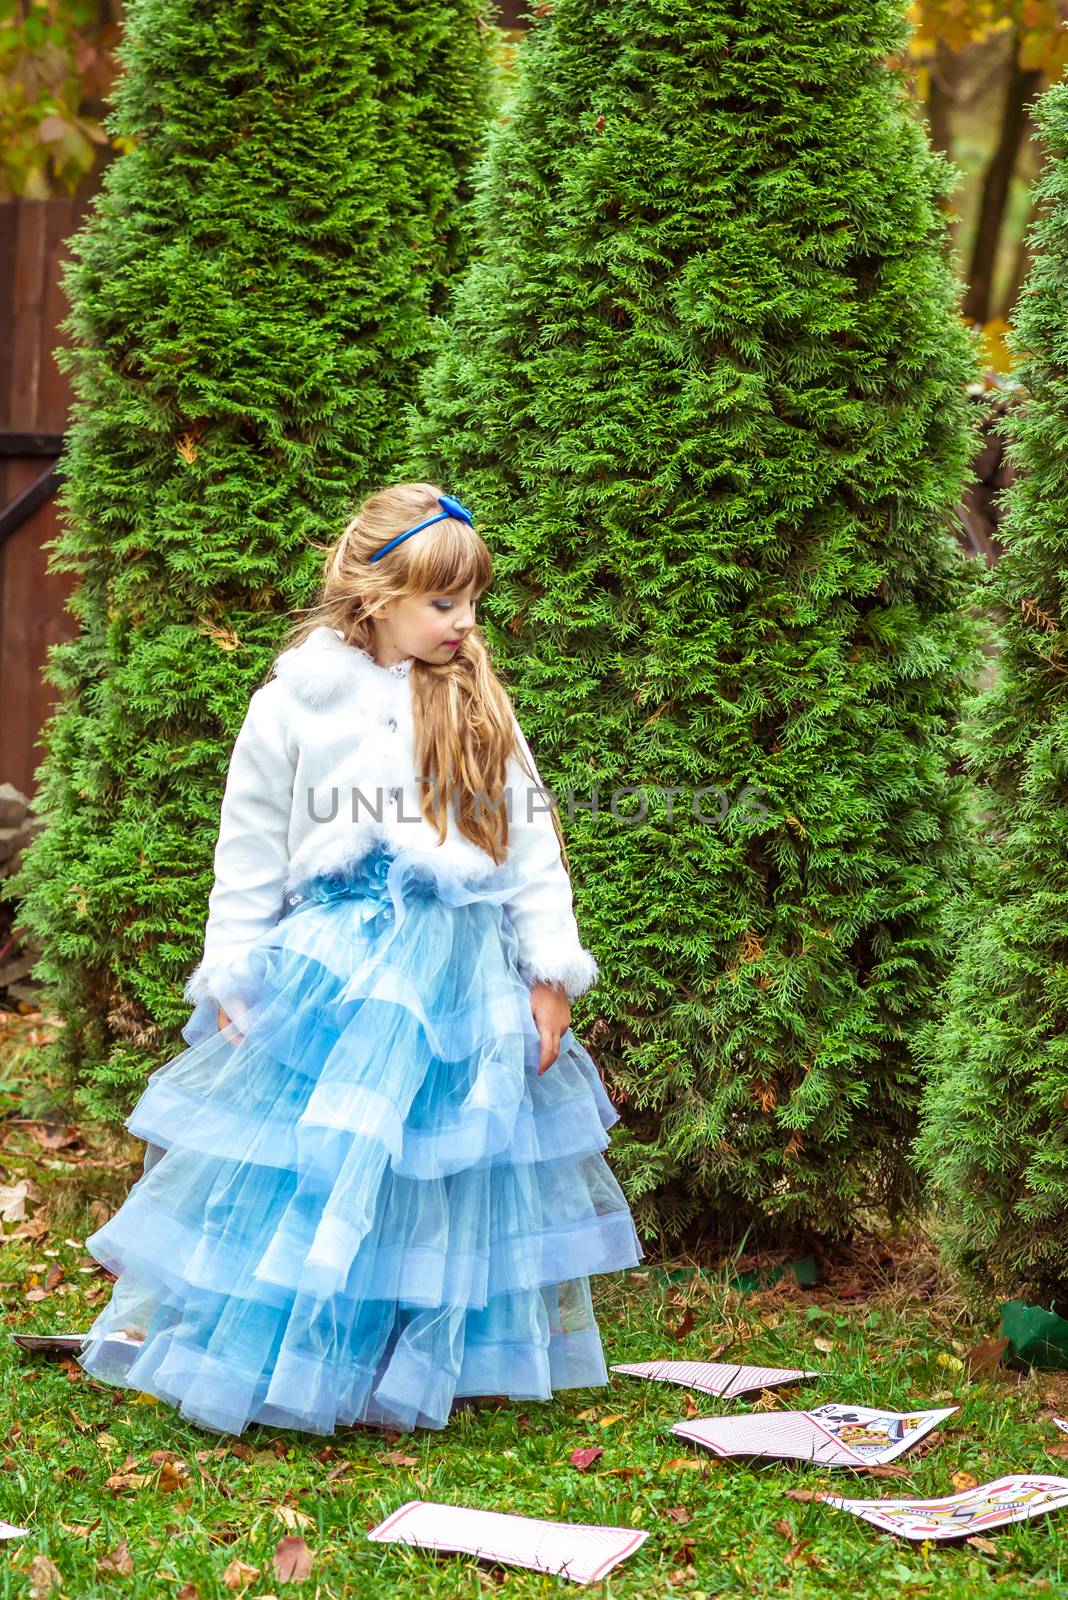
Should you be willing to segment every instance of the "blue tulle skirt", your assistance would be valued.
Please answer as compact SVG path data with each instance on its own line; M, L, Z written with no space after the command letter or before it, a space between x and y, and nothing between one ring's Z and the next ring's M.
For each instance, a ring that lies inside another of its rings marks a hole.
M329 1434L341 1423L443 1428L456 1398L483 1394L542 1400L559 1388L604 1384L608 1376L587 1280L637 1264L643 1255L624 1196L602 1155L617 1117L593 1061L569 1028L552 1067L538 1075L539 1039L504 902L511 890L507 863L478 888L420 857L376 847L357 864L313 881L251 950L243 972L243 1028L218 1029L215 999L200 1002L182 1033L189 1047L152 1074L127 1126L150 1146L142 1175L117 1213L86 1244L117 1280L79 1358L93 1377L152 1393L207 1429L237 1433L253 1422Z

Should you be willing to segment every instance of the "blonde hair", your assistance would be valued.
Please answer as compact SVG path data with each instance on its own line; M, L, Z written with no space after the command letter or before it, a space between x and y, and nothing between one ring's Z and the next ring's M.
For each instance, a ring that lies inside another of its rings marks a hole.
M508 758L513 754L532 783L536 783L515 733L515 715L508 693L493 669L486 640L476 624L447 663L428 663L414 657L411 669L415 755L422 814L444 843L450 804L456 796L459 830L500 864L505 858L509 833L507 807L498 804L504 791ZM323 584L314 603L303 611L279 648L294 648L323 624L341 632L344 640L374 655L373 615L382 605L429 592L450 593L472 587L480 593L492 578L492 555L480 535L459 518L446 517L399 544L377 562L369 561L372 554L396 535L440 511L438 485L412 481L383 488L368 495L333 546L314 545L326 553ZM566 872L571 870L556 806L550 812Z

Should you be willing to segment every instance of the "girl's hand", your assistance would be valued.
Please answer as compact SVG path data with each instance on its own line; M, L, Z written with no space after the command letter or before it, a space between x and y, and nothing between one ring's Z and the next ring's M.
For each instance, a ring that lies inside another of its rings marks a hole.
M218 1014L218 1027L219 1031L223 1030L227 1027L232 1025L232 1020L221 1006L217 1008ZM232 1046L240 1041L243 1035L239 1035L229 1041Z
M570 1025L570 1005L563 985L538 980L531 990L531 1009L541 1040L538 1074L542 1075L557 1059L562 1035Z

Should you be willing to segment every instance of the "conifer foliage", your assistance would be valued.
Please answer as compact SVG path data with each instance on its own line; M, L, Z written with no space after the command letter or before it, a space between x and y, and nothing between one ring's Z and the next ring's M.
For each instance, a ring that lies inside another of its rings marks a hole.
M23 923L43 941L52 1004L66 1020L60 1051L103 1098L127 1099L190 1013L180 985L200 953L224 772L233 738L292 607L307 603L322 565L319 544L335 538L360 496L388 477L402 437L402 413L433 342L432 316L469 249L461 212L490 111L496 34L478 0L406 0L384 9L359 0L288 0L266 7L243 0L133 0L127 13L122 75L109 125L121 145L88 222L75 237L67 284L76 408L65 460L67 525L53 564L80 577L72 603L80 634L51 652L48 676L62 700L48 727L37 802L49 819L13 885Z
M926 1093L920 1154L937 1192L946 1252L977 1289L1049 1304L1068 1316L1068 386L1065 371L1068 331L1068 83L1049 88L1034 110L1048 152L1037 190L1041 219L1032 232L1033 264L1016 308L1010 338L1026 400L1007 414L1008 455L1018 475L1003 500L1005 555L988 576L988 600L1000 634L996 679L971 705L963 733L967 765L981 786L985 846L971 895L956 910L957 949L944 1020L928 1037L931 1080Z
M894 59L908 39L898 0L554 1L520 45L517 86L475 185L481 252L457 289L450 332L423 393L411 464L446 481L472 507L495 553L495 580L480 613L566 825L580 925L601 961L601 980L577 1012L626 1118L612 1151L641 1223L672 1233L711 1214L737 1233L764 1220L836 1232L871 1202L896 1202L913 1182L905 1155L919 1097L911 1034L930 1009L948 955L939 906L964 854L960 784L946 768L947 735L976 659L963 564L949 532L972 446L967 394L975 350L959 317L939 206L947 175L912 115Z

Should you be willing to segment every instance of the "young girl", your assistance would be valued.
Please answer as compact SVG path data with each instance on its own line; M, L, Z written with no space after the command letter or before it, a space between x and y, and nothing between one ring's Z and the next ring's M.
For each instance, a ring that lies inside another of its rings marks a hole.
M321 596L252 697L226 776L203 957L188 981L187 1049L152 1074L127 1126L148 1144L144 1172L120 1209L86 1244L118 1280L79 1357L89 1374L162 1397L204 1428L239 1433L252 1421L328 1434L339 1424L443 1428L458 1396L547 1399L556 1388L605 1384L608 1377L587 1278L637 1264L643 1255L625 1199L602 1154L616 1116L591 1058L570 1030L570 1002L597 979L597 963L580 943L558 821L475 620L475 603L491 578L491 557L464 506L429 483L402 483L370 495L329 555Z

